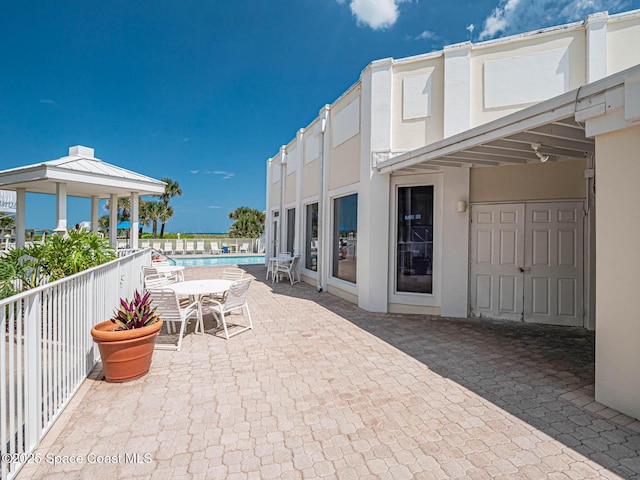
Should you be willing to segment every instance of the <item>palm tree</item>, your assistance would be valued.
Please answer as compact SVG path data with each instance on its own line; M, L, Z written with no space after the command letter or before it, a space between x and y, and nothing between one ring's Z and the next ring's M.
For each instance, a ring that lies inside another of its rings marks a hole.
M157 230L158 222L164 209L164 204L161 202L154 202L150 201L145 208L147 217L152 223L152 238L156 238L157 234Z
M175 196L182 196L182 191L178 182L171 179L167 177L160 180L166 183L165 190L163 194L159 196L164 204L165 208L169 209L168 204L170 199ZM171 214L166 217L166 219L161 221L161 225L160 238L163 238L165 227L166 220L167 220L173 215L173 209L171 209Z
M236 209L228 214L229 218L235 221L228 231L230 237L258 238L264 231L264 225L266 218L264 212L246 207L243 206Z
M151 222L148 212L149 206L152 202L143 200L140 199L138 217L139 215L139 238L143 237L142 236L143 227L148 226Z

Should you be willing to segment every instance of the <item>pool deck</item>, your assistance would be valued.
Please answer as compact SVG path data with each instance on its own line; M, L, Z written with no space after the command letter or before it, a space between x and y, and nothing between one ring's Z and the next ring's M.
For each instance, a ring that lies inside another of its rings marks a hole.
M265 266L240 266L255 277L249 297L255 328L228 340L209 334L186 334L181 352L156 351L150 374L126 385L105 383L99 366L40 445L35 454L80 456L82 463L28 464L17 479L304 479L308 478L367 479L514 479L640 478L640 422L593 401L595 334L581 329L506 322L364 312L354 305L304 283L265 282ZM218 277L223 267L186 268L186 279ZM115 463L89 464L90 454L111 456ZM138 454L140 463L127 462L124 455ZM213 327L213 318L205 317L205 328Z

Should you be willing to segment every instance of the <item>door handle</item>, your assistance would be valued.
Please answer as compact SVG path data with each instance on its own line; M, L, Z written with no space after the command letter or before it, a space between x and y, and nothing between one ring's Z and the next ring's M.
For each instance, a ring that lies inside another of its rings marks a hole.
M519 271L522 273L529 272L531 269L531 267L519 267Z

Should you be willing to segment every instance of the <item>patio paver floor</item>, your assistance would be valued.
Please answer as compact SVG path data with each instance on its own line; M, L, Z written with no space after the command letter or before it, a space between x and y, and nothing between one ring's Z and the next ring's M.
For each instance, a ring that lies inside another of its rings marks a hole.
M368 313L332 295L317 293L311 285L265 282L263 266L242 266L257 278L251 288L249 303L256 328L227 340L206 335L186 335L180 352L155 351L151 372L144 378L123 385L103 382L99 370L92 375L36 451L44 461L25 466L17 478L152 478L156 479L383 478L535 478L640 478L640 423L593 401L594 334L585 330L504 322ZM225 267L187 268L186 278L214 277ZM44 460L55 455L79 456L82 462L53 465ZM140 463L125 455L138 454ZM117 463L89 463L110 459Z

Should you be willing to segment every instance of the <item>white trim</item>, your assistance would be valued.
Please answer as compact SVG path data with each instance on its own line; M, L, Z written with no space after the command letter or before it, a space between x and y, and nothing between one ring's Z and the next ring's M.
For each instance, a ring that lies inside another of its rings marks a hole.
M441 291L442 281L441 275L443 232L443 186L444 180L442 171L433 173L408 176L392 177L391 182L391 193L389 217L390 226L389 231L390 238L388 255L389 269L388 287L389 303L395 303L418 306L441 307L442 299ZM397 225L398 187L410 187L413 186L434 186L433 225L433 256L432 293L396 292L397 256Z

